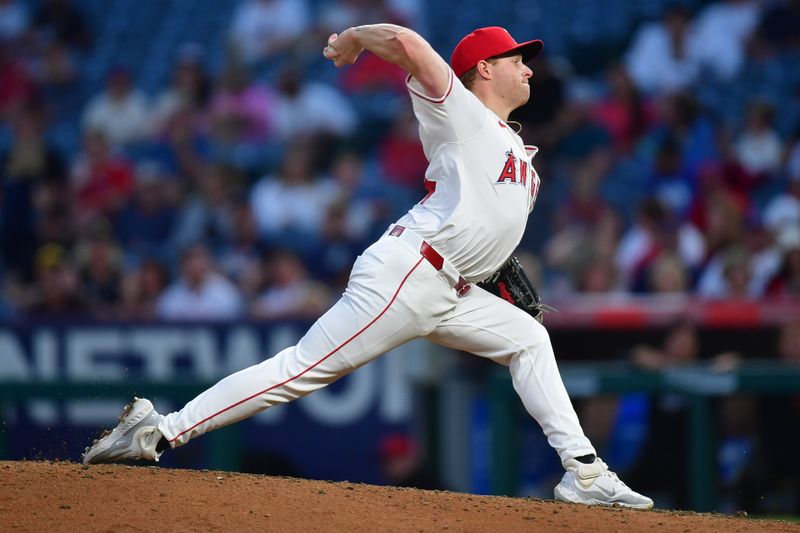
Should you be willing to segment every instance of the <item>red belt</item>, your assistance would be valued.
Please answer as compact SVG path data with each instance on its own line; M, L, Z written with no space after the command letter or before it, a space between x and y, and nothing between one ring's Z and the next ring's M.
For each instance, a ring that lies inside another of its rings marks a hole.
M444 263L444 258L431 246L427 242L423 240L420 249L420 254L439 272L442 268ZM469 282L459 275L458 281L453 287L459 296L462 296L470 290ZM399 237L406 228L396 224L389 232L389 236Z

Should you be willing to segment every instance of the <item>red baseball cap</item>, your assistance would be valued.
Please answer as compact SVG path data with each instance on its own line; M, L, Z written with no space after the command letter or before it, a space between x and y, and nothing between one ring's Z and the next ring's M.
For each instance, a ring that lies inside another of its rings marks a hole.
M527 62L535 57L543 47L543 42L539 40L533 40L522 43L517 43L507 30L501 27L494 26L477 29L463 38L455 48L451 57L450 65L458 78L466 72L477 65L479 61L514 51L519 52L523 58L523 62Z

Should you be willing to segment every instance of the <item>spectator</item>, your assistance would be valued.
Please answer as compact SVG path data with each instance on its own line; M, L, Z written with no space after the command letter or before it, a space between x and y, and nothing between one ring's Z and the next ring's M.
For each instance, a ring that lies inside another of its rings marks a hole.
M622 65L618 64L612 66L607 72L608 85L610 90L608 95L593 106L592 113L595 119L606 128L611 137L616 151L620 153L628 153L652 126L655 118L655 110L639 91Z
M744 247L737 244L734 244L720 250L712 256L702 273L698 281L697 294L702 297L713 299L741 299L756 298L761 295L757 292L759 288L754 281L750 255Z
M570 190L560 209L555 214L553 222L553 232L545 247L545 255L548 267L569 277L565 280L554 280L554 284L567 283L565 289L571 291L609 292L618 288L619 275L611 260L619 237L620 221L617 215L599 194L598 187L610 168L611 160L605 151L600 150L587 158L576 168Z
M73 5L72 0L44 0L39 7L35 20L35 27L40 33L49 35L62 45L74 49L85 50L91 45L92 39L83 14L80 9Z
M126 262L137 263L147 257L166 259L173 257L173 248L170 239L174 229L176 216L175 209L170 197L171 180L158 165L152 162L141 162L136 170L134 194L114 217L116 236L125 249Z
M254 304L251 311L253 316L260 319L315 319L329 308L331 295L326 287L310 278L304 265L297 255L288 251L277 251L269 260L266 267L267 273L268 287Z
M406 208L410 200L404 190L388 187L365 172L363 158L354 152L344 151L337 155L332 166L330 179L338 189L334 200L328 208L322 226L321 245L319 254L311 264L314 274L334 287L344 288L352 265L357 256L364 248L365 242L380 235L392 220Z
M182 177L193 183L198 182L211 157L211 142L207 130L207 124L203 121L199 124L195 113L188 109L178 109L171 116L165 127L161 137L154 141L149 150L149 157L159 162L170 175Z
M24 4L15 0L0 0L0 41L15 42L20 42L27 32L30 25L29 14Z
M350 209L346 200L340 199L333 203L327 210L322 228L321 242L320 249L311 267L315 276L333 288L343 290L346 286L350 271L358 255L363 249L364 240L355 239L350 233L348 224Z
M638 206L635 223L623 235L615 255L615 259L625 284L628 288L638 291L647 290L646 282L654 262L661 255L667 253L676 254L691 274L700 267L705 255L706 245L702 234L691 224L677 221L656 199L647 198Z
M330 176L326 179L336 187L336 205L346 207L343 230L349 240L357 241L370 238L382 233L391 221L405 211L411 198L402 190L398 190L375 178L372 172L365 169L367 162L357 152L344 150L336 155L330 169ZM417 190L421 189L418 185Z
M782 259L782 252L770 231L758 221L751 221L748 225L743 241L743 246L749 256L750 278L748 289L751 294L762 296L766 294L769 281L779 270Z
M398 95L405 96L406 92L405 80L406 72L397 66L383 60L366 50L356 63L339 74L340 86L346 93L358 96L356 102L363 118L369 119L372 114L385 117L396 104L394 100ZM344 28L383 22L391 22L409 27L407 16L418 21L422 19L417 0L397 0L390 2L383 0L338 0L322 5L317 31L319 42L326 40L331 33L337 32Z
M42 220L43 211L47 209L51 191L64 197L65 173L64 164L61 157L44 138L44 119L42 110L31 106L27 106L13 117L14 135L8 150L0 155L0 257L6 268L15 274L30 280L33 270L33 259L37 246L37 222Z
M608 257L597 255L595 251L595 256L590 256L585 262L579 265L575 278L574 287L578 292L588 294L608 294L620 291L619 274L618 270L612 259Z
M113 316L113 312L120 300L122 255L120 249L111 237L110 228L98 227L94 235L79 243L76 249L76 263L81 284L81 290L88 309L96 319L103 319Z
M662 122L654 129L652 137L657 144L670 139L677 143L680 154L680 168L690 176L704 165L721 159L715 126L696 98L691 93L680 93L669 96L663 101L661 115Z
M279 139L285 142L301 137L317 137L322 136L345 137L353 133L357 124L357 117L351 103L334 87L323 83L303 80L298 71L291 67L281 72L278 84L278 91L275 107L275 131Z
M648 272L649 276L646 292L662 295L667 294L688 294L691 282L690 273L679 256L671 251L658 256L653 262Z
M693 84L698 74L697 66L690 55L691 43L694 37L689 13L685 7L674 2L664 13L660 21L644 24L638 29L626 54L626 65L629 73L639 89L646 93L667 94L686 89Z
M195 126L202 127L202 114L211 99L211 84L202 64L203 47L195 43L186 43L179 48L175 64L173 68L171 84L159 94L155 101L152 112L153 118L153 131L159 134L164 132L168 127L176 113L183 111L188 111L196 123Z
M181 257L181 274L179 279L165 290L157 301L156 313L159 318L167 320L223 320L238 318L243 310L241 297L235 286L226 278L215 271L209 251L203 245L195 245L184 250Z
M372 96L376 94L387 93L386 101L391 101L391 96L403 94L406 90L405 80L407 74L400 68L384 60L366 50L354 65L340 73L340 86L346 93L362 98Z
M672 215L682 220L688 217L695 191L695 183L693 173L683 165L680 147L677 140L672 135L661 140L657 148L653 162L653 170L648 183L648 194L658 199L660 203L668 209Z
M321 233L322 221L329 205L337 196L336 186L329 181L319 181L313 173L310 149L296 144L286 155L277 176L265 176L254 185L250 193L251 209L255 216L260 235L271 244L289 248L302 253L315 250Z
M720 81L730 81L738 74L744 62L747 40L756 27L760 17L760 6L758 1L748 0L723 0L709 5L699 13L696 19L691 52L693 61L697 63L702 72L710 72Z
M195 242L203 242L213 250L218 250L232 240L235 232L234 221L234 198L238 183L242 180L233 169L220 166L208 166L200 177L198 191L182 203L179 211L172 241L177 248L181 249Z
M763 216L765 224L768 228L776 234L780 232L784 227L800 227L800 142L798 142L790 156L789 171L789 179L786 191L773 197L765 207ZM791 167L796 164L796 168Z
M341 87L346 93L358 95L363 101L364 97L369 100L373 93L385 92L405 95L406 91L405 80L406 72L397 66L383 60L366 50L356 63L340 73ZM324 41L333 33L345 28L382 22L393 22L405 25L384 0L336 0L323 6L319 17L318 32L320 41Z
M43 184L36 190L34 202L36 209L35 232L36 230L36 244L49 243L56 243L68 248L72 247L79 232L78 221L75 217L78 211L73 196L65 192L65 188L59 185Z
M41 49L39 53L29 66L29 71L38 84L44 89L65 90L78 80L78 66L71 52L63 43L50 37L41 37L40 41Z
M6 187L16 183L38 183L42 182L65 183L65 166L61 157L46 140L44 136L45 119L43 110L34 106L28 106L13 118L14 134L12 143L8 151L0 156L0 163L1 175Z
M113 146L124 147L143 141L150 133L150 115L147 103L144 95L133 87L128 70L120 68L115 68L108 75L106 81L106 88L104 92L93 97L89 102L83 114L82 121L84 129L101 131Z
M79 154L74 163L71 172L71 183L76 196L79 216L85 220L98 215L112 216L120 210L134 191L134 177L130 162L114 154L101 130L88 130L84 136L84 146L83 153Z
M777 241L783 255L780 269L770 281L766 292L771 296L775 296L789 298L797 298L800 294L800 226L796 225L783 227L777 237Z
M122 279L120 290L120 305L116 316L121 319L132 320L150 320L156 318L156 308L159 298L167 287L168 273L164 264L152 259L145 259L138 268L127 272Z
M704 167L700 177L701 193L696 197L692 212L692 219L708 236L710 250L715 251L721 247L745 245L750 256L749 262L750 278L748 293L755 296L764 294L767 283L779 267L782 253L773 245L775 229L763 226L758 219L752 200L752 178L736 162ZM709 279L719 279L720 274L718 270ZM710 270L719 269L719 263ZM709 266L716 264L713 259Z
M741 165L751 174L763 179L772 177L779 169L782 162L784 149L782 142L773 125L774 110L770 105L763 102L756 102L749 105L746 128L734 143L734 151Z
M229 240L224 242L218 254L220 267L224 274L235 282L245 301L249 303L254 301L264 284L262 264L262 244L259 239L255 219L247 202L242 200L236 200L232 206L230 214L231 218L232 234Z
M264 140L272 127L272 117L275 112L275 96L267 87L251 83L247 72L242 65L231 62L221 74L217 90L211 102L211 126L215 138L221 145L230 145L245 142L260 142Z
M711 257L719 251L729 247L741 245L744 241L745 225L745 214L735 196L724 190L719 190L709 195L706 201L706 208L705 225L703 232L706 244L706 257Z
M394 122L388 135L384 137L379 146L379 161L382 174L391 182L415 192L422 191L421 185L425 177L428 162L419 138L417 122L411 110L406 106L403 111L395 115Z
M555 157L570 162L575 162L587 157L599 150L611 149L611 140L609 134L592 116L591 108L596 98L596 93L577 85L570 88L568 100L553 126L551 134L546 138L546 142L553 143L555 150Z
M689 210L689 221L702 232L712 232L712 224L715 228L713 231L717 231L720 220L713 218L718 206L724 205L727 209L731 209L736 218L753 215L752 189L753 181L751 176L735 161L727 161L723 163L710 163L701 166L696 175L696 191Z
M11 45L0 40L0 80L3 80L0 84L0 121L8 120L14 113L32 100L36 92L36 86L25 67L12 51Z
M235 12L231 29L231 37L245 62L251 64L266 60L288 51L298 43L308 32L310 24L310 15L306 0L243 0Z
M27 311L27 317L35 319L68 320L85 313L87 309L77 275L67 256L67 250L57 244L50 243L41 247L37 253L36 262L37 280L36 284L37 296L33 304Z

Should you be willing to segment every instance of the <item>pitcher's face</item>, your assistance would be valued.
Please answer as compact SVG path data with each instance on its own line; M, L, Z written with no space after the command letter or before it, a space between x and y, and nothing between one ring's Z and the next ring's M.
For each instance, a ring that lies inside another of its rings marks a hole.
M522 62L522 55L513 55L513 56L497 58L492 65L492 69L493 79L497 93L513 107L514 109L523 105L529 100L531 91L530 84L530 80L532 76L532 70Z

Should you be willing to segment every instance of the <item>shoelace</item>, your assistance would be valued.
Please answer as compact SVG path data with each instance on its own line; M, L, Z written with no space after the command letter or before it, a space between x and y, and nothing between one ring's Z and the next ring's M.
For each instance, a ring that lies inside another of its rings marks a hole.
M605 475L612 479L615 483L619 483L623 486L627 487L627 485L619 479L616 473L610 470L605 462L598 458L597 461L599 461L603 468L603 475Z

